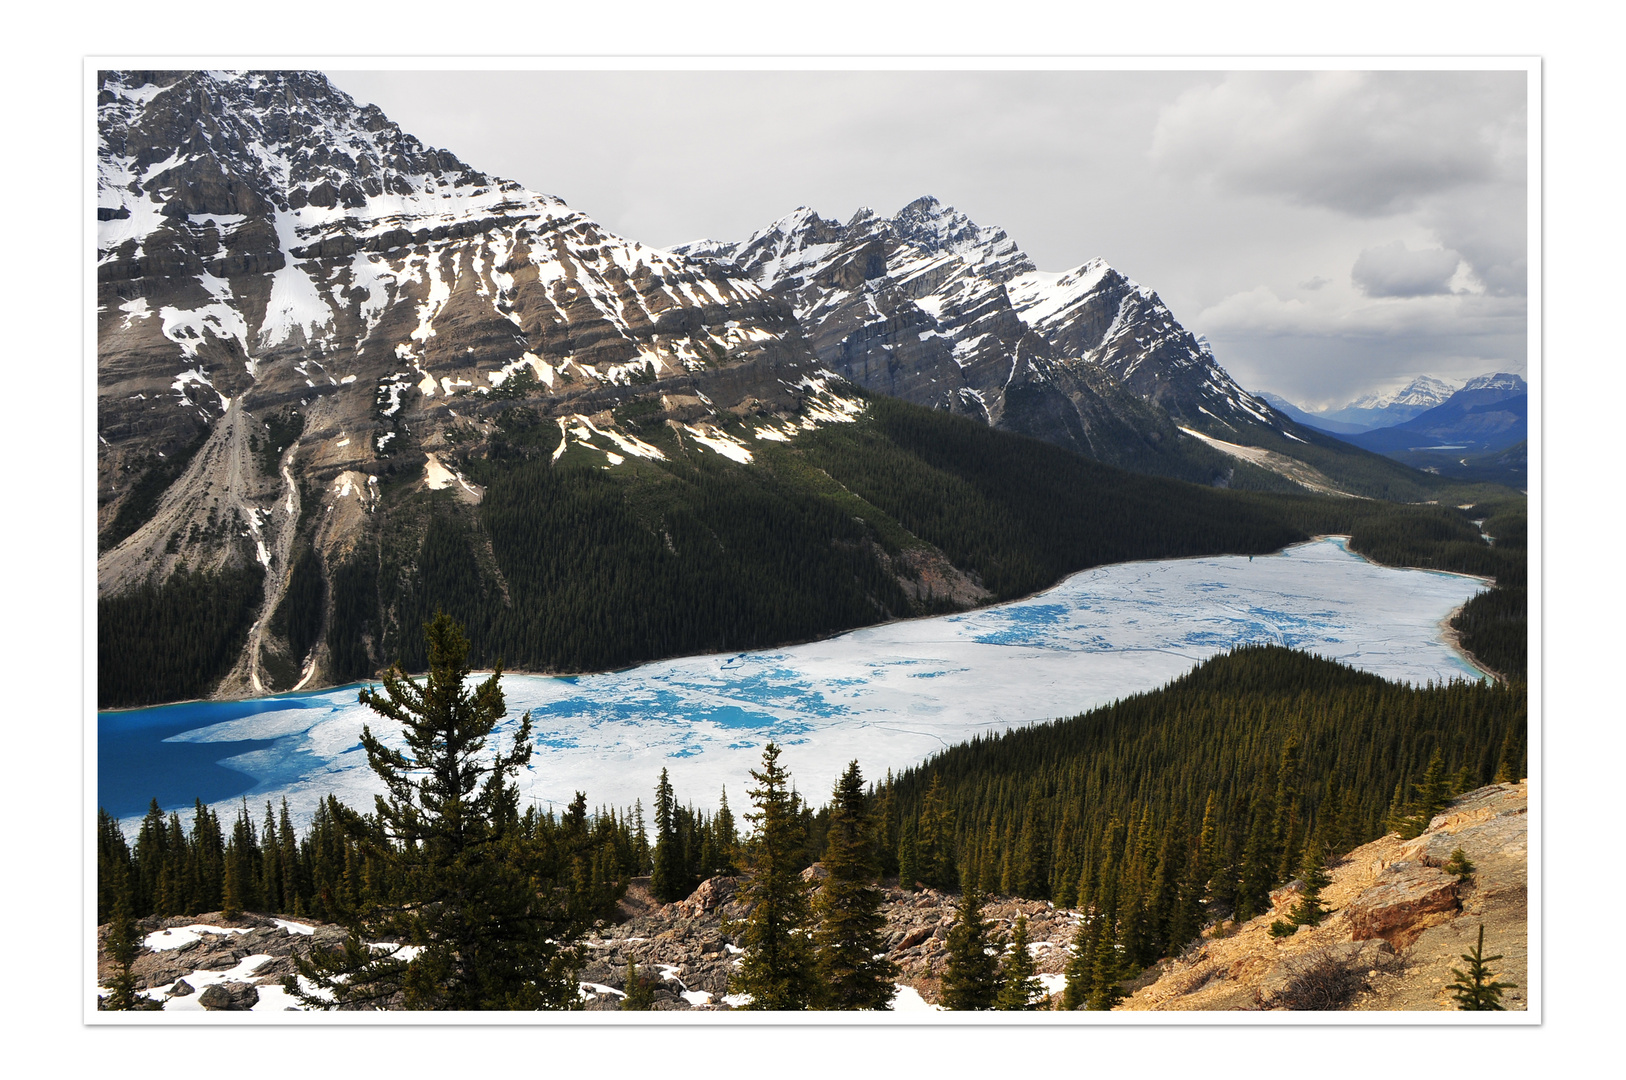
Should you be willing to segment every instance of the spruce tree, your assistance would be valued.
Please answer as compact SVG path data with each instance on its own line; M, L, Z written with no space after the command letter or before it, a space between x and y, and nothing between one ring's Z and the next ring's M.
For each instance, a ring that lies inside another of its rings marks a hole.
M1488 966L1490 962L1502 959L1501 954L1485 957L1483 953L1484 928L1480 923L1476 944L1470 952L1460 955L1469 964L1467 972L1453 968L1454 980L1448 987L1457 1001L1459 1011L1506 1011L1501 1002L1502 991L1515 988L1517 984L1497 981Z
M1116 936L1110 923L1104 923L1094 938L1094 947L1091 959L1091 980L1089 996L1085 1006L1089 1011L1109 1011L1125 997L1119 985L1123 975L1123 962Z
M98 856L97 883L98 888L97 917L98 924L110 922L120 891L124 891L124 901L133 914L134 909L128 879L131 868L131 859L128 845L117 821L104 808L98 808L97 849Z
M1066 980L1060 1008L1067 1011L1075 1011L1081 1009L1087 1004L1093 976L1093 950L1094 938L1091 919L1082 916L1071 945L1071 954L1064 970Z
M928 886L944 891L955 889L959 879L957 853L955 849L955 815L949 796L942 784L940 776L934 775L923 802L916 839L916 859L920 876Z
M619 1009L626 1011L647 1011L653 1008L654 1000L655 981L642 973L633 960L629 957L624 975L624 996Z
M874 883L877 873L873 858L872 827L861 773L856 760L851 762L837 783L832 799L823 865L827 873L815 905L820 924L814 936L819 971L824 987L823 1007L836 1010L889 1010L896 990L897 965L885 959L883 895Z
M401 728L406 751L396 750L364 727L361 739L370 765L386 786L368 820L330 799L350 846L395 884L398 898L387 904L374 897L366 910L346 919L350 933L341 950L316 950L297 967L318 992L308 992L289 976L284 985L305 1004L319 1008L388 1003L397 996L408 1009L561 1009L580 1004L575 972L583 961L574 945L585 928L566 913L561 882L550 879L541 852L521 832L514 775L531 756L529 712L522 717L509 750L487 749L493 730L506 712L499 661L489 679L469 688L469 643L458 626L442 612L425 626L430 672L420 685L395 665L383 675L383 692L362 689L358 700ZM373 950L369 942L393 941L413 948Z
M686 873L679 827L679 812L667 770L663 768L657 785L655 802L656 842L653 853L653 866L650 887L652 895L664 903L685 899L692 890Z
M1448 873L1455 875L1459 881L1467 881L1473 875L1477 868L1463 848L1459 846L1453 850L1448 860L1442 868Z
M745 952L729 980L730 993L751 995L747 1008L758 1010L801 1010L816 1007L820 989L810 934L812 917L807 887L798 870L804 842L802 818L785 769L779 765L780 748L770 740L764 750L762 771L750 771L758 786L749 791L755 810L745 817L755 828L749 844L748 876L740 891L740 900L750 908L741 934Z
M973 883L968 882L962 893L956 916L947 938L947 965L943 976L941 1002L944 1008L957 1011L990 1010L994 1008L1000 989L998 957L992 954L996 945L991 926L982 915L983 896Z
M651 871L651 856L641 800L636 798L634 807L632 829L634 876L641 876Z
M899 884L902 889L912 892L916 889L920 875L914 824L912 820L905 820L900 831L898 850Z
M1501 743L1497 770L1494 778L1496 783L1517 783L1522 777L1523 771L1520 749L1514 726L1510 724Z
M1009 950L1001 970L1001 983L994 1007L1001 1011L1027 1011L1035 1009L1044 992L1043 984L1036 976L1036 964L1030 952L1026 916L1018 914Z
M1306 848L1303 864L1298 874L1303 886L1303 890L1298 901L1288 917L1294 925L1318 925L1327 911L1320 899L1320 892L1331 880L1324 867L1324 861L1318 848L1311 846Z
M725 785L721 791L719 809L712 823L718 859L718 865L709 869L707 873L737 874L737 851L739 842L735 820L728 802Z
M137 992L131 970L131 966L140 949L140 939L131 915L131 892L128 874L122 866L112 870L111 893L112 912L106 942L107 954L117 967L109 986L109 995L98 998L98 1009L113 1011L146 1010L162 1009L162 1002L151 999Z

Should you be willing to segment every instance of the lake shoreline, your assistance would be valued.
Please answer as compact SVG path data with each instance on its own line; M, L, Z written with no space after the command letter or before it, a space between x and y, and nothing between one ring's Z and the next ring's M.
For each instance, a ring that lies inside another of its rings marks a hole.
M1292 550L1329 540L1338 540L1345 551L1371 565L1396 570L1408 570L1478 581L1494 587L1494 578L1427 567L1391 566L1373 559L1349 547L1350 534L1317 534L1258 557L1226 553L1133 560L1115 563L1103 563L1070 572L1044 588L1023 596L945 613L897 617L803 639L791 640L747 649L716 652L679 653L647 659L621 668L573 671L543 671L504 667L503 674L550 679L576 679L625 673L652 664L791 648L833 640L848 634L880 627L901 625L959 614L990 611L1031 601L1060 589L1077 576L1108 568L1157 563L1175 563L1218 558L1276 558ZM178 705L273 700L328 693L350 687L376 686L378 678L294 689L269 694L223 695L96 711L98 716L113 716ZM1452 639L1446 642L1474 668L1494 678L1500 679ZM471 677L490 676L492 668L471 671ZM409 672L409 677L420 677L425 672ZM1456 610L1447 619L1456 618Z

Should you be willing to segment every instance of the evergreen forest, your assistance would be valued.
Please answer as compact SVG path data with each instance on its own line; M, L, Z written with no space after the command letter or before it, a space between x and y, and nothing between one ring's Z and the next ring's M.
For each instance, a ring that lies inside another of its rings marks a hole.
M745 420L730 432L752 443L757 460L746 466L688 446L635 402L616 413L624 428L663 450L666 462L635 459L606 471L601 454L573 445L555 462L559 429L522 405L507 406L489 446L456 461L485 491L481 504L469 507L448 491L422 491L412 470L384 476L370 534L336 565L323 566L309 539L316 515L302 519L288 589L270 624L294 659L266 666L271 689L291 688L310 648L324 640L332 682L366 679L393 661L420 672L427 662L418 626L442 610L466 627L475 664L554 673L606 670L665 657L778 646L895 618L955 611L955 604L919 588L920 559L945 558L999 601L1031 594L1074 572L1111 562L1194 555L1267 553L1318 534L1348 533L1352 549L1378 562L1488 576L1500 587L1471 604L1457 623L1465 646L1504 678L1523 678L1527 603L1524 499L1509 491L1462 507L1212 488L1126 472L1039 441L875 394L856 423L827 425L785 445L753 440ZM230 669L261 600L254 569L182 576L98 603L99 708L125 707L198 697Z
M560 924L582 929L610 915L633 877L647 876L657 900L681 899L706 877L744 873L748 896L783 915L740 928L750 953L783 957L743 967L742 987L781 1008L884 1008L887 965L871 966L881 881L964 893L958 990L967 1008L1027 1008L1030 971L1014 959L1006 983L981 962L980 896L990 894L1042 899L1085 912L1065 1007L1110 1008L1122 980L1188 944L1208 923L1267 912L1269 890L1294 877L1311 882L1349 850L1391 830L1415 836L1456 792L1525 775L1527 689L1517 683L1404 686L1289 649L1259 645L1216 657L1168 685L1068 719L973 740L866 787L855 761L826 806L816 808L797 795L771 743L742 836L724 793L714 814L681 803L665 770L653 784L650 820L641 805L590 812L583 793L558 815L497 797L488 812L511 860L527 868L524 891L552 898ZM404 860L399 837L385 808L362 814L329 796L301 835L291 826L286 805L254 811L244 802L226 823L201 802L184 818L153 804L131 843L105 812L98 822L98 918L268 910L360 926L379 910L414 911L425 879ZM810 905L798 872L819 860L833 873L822 900ZM1293 917L1313 922L1318 912L1312 895ZM819 986L848 987L828 1000Z

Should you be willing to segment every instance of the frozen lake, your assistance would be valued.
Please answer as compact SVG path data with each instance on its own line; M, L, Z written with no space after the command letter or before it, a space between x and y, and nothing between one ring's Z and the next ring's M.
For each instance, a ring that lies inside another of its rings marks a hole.
M500 729L506 741L523 711L532 711L536 754L520 781L524 798L561 809L579 788L592 806L649 804L661 768L668 767L679 801L712 808L725 783L736 814L747 808L748 774L769 737L779 742L798 789L817 805L853 757L870 778L913 764L974 734L1073 714L1161 685L1234 644L1271 642L1319 654L1392 679L1415 682L1485 677L1443 639L1442 620L1486 585L1476 578L1378 566L1350 553L1339 538L1324 538L1269 556L1231 556L1118 564L1085 571L1032 598L961 614L887 624L783 649L667 660L617 672L574 677L504 675L509 716ZM190 806L196 797L228 810L245 793L253 810L285 796L300 825L329 791L357 807L370 807L377 786L358 741L363 723L397 745L399 732L358 703L354 686L236 702L201 702L98 715L98 793L103 806L121 819L140 815L155 795L163 806Z

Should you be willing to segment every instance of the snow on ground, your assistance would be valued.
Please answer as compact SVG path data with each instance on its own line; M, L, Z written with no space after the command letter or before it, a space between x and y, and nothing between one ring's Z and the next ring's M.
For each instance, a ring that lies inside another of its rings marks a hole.
M854 757L871 778L910 765L974 735L1073 714L1164 684L1236 644L1270 642L1313 652L1392 679L1411 681L1484 678L1440 634L1444 617L1486 586L1478 578L1382 567L1349 553L1340 538L1323 538L1270 556L1197 558L1121 564L1080 572L1045 593L1012 603L949 616L896 622L779 650L679 658L616 672L567 677L504 675L508 715L498 731L505 745L524 710L531 710L536 753L518 779L525 800L560 810L582 789L592 805L648 804L663 766L682 800L712 808L725 784L738 809L767 740L779 741L799 789L819 800ZM358 742L363 723L392 745L403 746L399 731L357 703L355 686L237 703L201 702L164 707L178 719L198 722L168 741L192 743L275 740L270 746L224 759L223 765L254 778L246 794L251 805L285 796L301 826L329 791L355 806L368 805L379 788ZM140 714L107 714L106 723L140 723ZM235 813L235 796L216 804L220 813Z
M157 931L146 936L142 943L148 948L154 951L163 951L174 950L202 939L203 935L231 935L248 933L247 929L231 928L208 925L193 925L184 927Z
M945 1011L939 1006L930 1004L926 1002L915 988L902 984L896 984L897 993L892 1002L892 1012L922 1012Z

